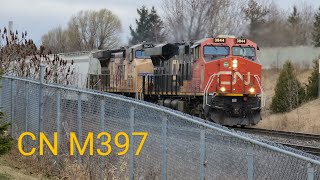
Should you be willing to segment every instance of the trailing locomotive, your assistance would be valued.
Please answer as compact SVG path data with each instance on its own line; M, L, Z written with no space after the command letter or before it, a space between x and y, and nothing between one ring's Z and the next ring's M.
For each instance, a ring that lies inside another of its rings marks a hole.
M153 47L154 45L150 43L141 43L126 49L124 48L113 50L107 50L99 51L93 54L93 57L99 59L101 66L101 75L90 75L88 82L90 88L115 93L120 93L127 96L135 97L137 98L141 96L142 82L142 78L141 74L153 74L153 70L154 70L152 62L150 58L146 56L144 50L147 48Z
M202 117L214 122L224 125L239 125L243 126L257 124L261 119L260 113L262 104L261 64L258 62L256 52L258 48L256 44L248 39L240 38L236 38L232 36L219 36L215 38L207 38L194 42L175 43L175 44L166 43L156 45L144 43L137 45L127 49L122 49L119 56L119 50L108 50L95 55L101 61L102 70L107 69L107 81L101 81L104 86L104 91L119 93L144 100L152 102L197 116ZM97 79L104 79L100 77Z

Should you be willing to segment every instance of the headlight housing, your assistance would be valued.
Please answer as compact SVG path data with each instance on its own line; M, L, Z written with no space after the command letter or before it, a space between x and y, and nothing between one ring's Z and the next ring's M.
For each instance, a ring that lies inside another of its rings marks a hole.
M254 93L255 91L254 87L251 87L249 90L250 93Z
M226 88L225 87L221 87L220 90L221 92L225 92L226 90Z
M236 59L235 58L232 62L232 66L233 68L237 68L238 66L238 60Z

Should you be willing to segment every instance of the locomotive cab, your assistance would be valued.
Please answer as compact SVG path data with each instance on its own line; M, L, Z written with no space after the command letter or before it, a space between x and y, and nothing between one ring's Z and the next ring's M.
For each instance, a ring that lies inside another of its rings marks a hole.
M154 47L154 44L145 42L133 46L128 49L127 60L128 58L128 78L130 78L132 83L132 89L134 93L135 91L135 97L141 99L143 99L143 95L142 90L143 89L142 85L143 79L143 75L152 75L153 73L153 65L150 56L149 56L144 52L148 49Z

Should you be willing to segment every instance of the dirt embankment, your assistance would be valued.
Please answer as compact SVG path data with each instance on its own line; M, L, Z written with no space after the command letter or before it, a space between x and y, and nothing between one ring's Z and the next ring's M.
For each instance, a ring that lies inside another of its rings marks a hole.
M266 101L266 106L262 113L263 119L259 124L254 127L260 128L280 130L291 131L296 132L313 133L320 134L320 100L316 100L309 102L294 110L288 113L280 114L271 114L269 109L272 99L273 94L274 96L274 89L276 85L277 79L279 75L279 71L275 70L264 70L263 73L262 79L264 86L265 94L267 98ZM302 84L306 84L308 82L308 78L312 70L303 70L297 72L297 78Z
M315 100L305 104L298 108L288 113L280 114L272 114L264 117L264 119L257 125L254 127L261 128L279 130L308 133L320 134L320 100Z

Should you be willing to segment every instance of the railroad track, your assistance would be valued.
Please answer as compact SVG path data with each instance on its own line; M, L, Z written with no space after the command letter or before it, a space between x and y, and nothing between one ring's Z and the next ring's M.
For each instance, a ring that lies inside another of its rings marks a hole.
M263 129L253 128L243 128L233 127L232 129L250 134L261 136L265 138L273 141L282 145L290 147L318 156L320 156L320 135L315 134L295 133L297 132L280 131Z
M305 146L294 144L287 143L283 143L279 142L281 144L285 146L297 149L305 152L311 154L318 156L320 156L320 148L317 147Z

